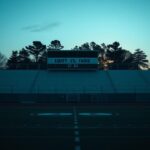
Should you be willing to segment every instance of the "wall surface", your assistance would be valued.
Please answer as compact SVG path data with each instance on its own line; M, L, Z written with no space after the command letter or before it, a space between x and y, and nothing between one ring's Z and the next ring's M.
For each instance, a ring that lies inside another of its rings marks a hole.
M43 70L45 71L37 70L1 70L0 73L0 93L3 94L24 94L29 93L27 94L32 94L36 93L37 94L66 93L103 93L107 93L111 94L116 93L145 93L149 94L150 92L150 71L94 71L51 71Z

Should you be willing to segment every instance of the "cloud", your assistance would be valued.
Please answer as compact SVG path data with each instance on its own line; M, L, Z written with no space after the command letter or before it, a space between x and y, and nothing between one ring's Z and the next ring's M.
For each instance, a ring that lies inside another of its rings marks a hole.
M61 25L61 23L59 22L54 22L52 23L51 23L43 25L34 25L23 27L22 30L25 30L31 32L41 32L45 31L50 30L57 27Z
M32 26L27 26L22 28L22 30L32 30L39 27L39 25L30 25Z

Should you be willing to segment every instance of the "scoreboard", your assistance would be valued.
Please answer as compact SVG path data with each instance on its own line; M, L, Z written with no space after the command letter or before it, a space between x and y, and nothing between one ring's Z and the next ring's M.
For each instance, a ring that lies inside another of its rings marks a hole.
M98 52L94 51L84 51L66 50L55 50L57 51L52 50L50 51L48 51L47 64L49 70L97 70L98 68Z

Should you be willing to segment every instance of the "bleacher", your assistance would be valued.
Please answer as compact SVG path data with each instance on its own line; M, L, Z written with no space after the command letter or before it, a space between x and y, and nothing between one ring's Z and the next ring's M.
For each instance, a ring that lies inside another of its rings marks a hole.
M83 102L81 101L88 102L94 102L94 100L102 102L106 101L108 102L112 102L116 100L117 102L122 101L122 102L129 101L134 101L149 102L150 96L150 71L126 71L128 70L120 71L113 70L109 71L59 71L37 70L0 70L0 89L1 101L5 102L6 101L10 101L10 99L17 101L44 101L43 98L47 101L51 102L57 100L62 99L61 102L66 101L71 101L70 97L75 97L73 101Z

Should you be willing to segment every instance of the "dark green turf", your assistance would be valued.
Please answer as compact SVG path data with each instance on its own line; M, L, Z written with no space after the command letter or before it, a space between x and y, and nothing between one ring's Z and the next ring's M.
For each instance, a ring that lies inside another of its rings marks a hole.
M81 142L80 141L81 150L135 150L141 150L150 149L150 106L60 106L34 107L12 106L14 107L0 106L0 150L5 150L9 149L22 150L22 149L27 150L31 149L34 150L74 150L76 145L74 141L74 110L76 111L78 120L80 136ZM38 113L72 113L72 116L38 116ZM80 113L110 113L113 115L107 116L81 116Z

